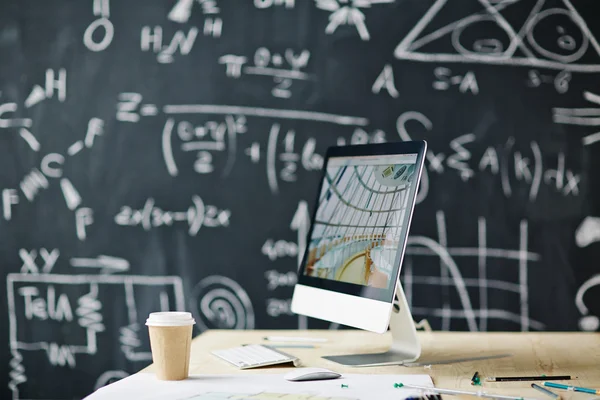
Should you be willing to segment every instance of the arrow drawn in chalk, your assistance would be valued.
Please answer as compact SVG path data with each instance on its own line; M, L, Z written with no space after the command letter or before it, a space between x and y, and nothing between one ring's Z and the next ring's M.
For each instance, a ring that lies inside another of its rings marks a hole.
M70 260L71 266L78 268L101 268L103 273L107 273L124 272L129 270L130 266L129 262L122 258L115 257L103 255L99 255L98 257L92 258L71 258Z

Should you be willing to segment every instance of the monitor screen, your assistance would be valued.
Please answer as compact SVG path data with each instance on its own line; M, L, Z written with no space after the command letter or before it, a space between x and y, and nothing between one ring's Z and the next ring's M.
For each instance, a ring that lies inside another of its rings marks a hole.
M350 293L384 300L394 291L400 265L400 251L403 247L418 182L417 154L396 154L342 157L329 157L317 203L307 250L304 258L303 275L311 279L341 282L340 286L324 285L345 292L352 287Z

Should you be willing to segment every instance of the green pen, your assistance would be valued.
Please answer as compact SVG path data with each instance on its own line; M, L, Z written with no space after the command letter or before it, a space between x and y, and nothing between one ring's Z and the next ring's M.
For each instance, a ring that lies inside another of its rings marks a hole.
M543 382L544 387L545 386L550 387L558 389L573 391L578 392L582 392L592 394L600 394L600 390L582 387L573 386L567 385L551 382Z

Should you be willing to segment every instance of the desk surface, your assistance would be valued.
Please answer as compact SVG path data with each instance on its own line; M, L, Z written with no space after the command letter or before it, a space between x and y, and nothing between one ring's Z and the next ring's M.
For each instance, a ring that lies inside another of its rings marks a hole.
M572 375L579 379L568 382L573 385L600 388L600 333L515 333L419 332L422 348L421 360L439 360L507 353L511 353L512 357L424 367L408 367L396 366L361 368L345 367L322 358L323 355L378 352L388 350L392 336L353 330L330 331L326 330L295 331L248 331L210 330L193 339L191 353L190 374L235 374L286 373L293 367L264 368L242 371L213 356L210 351L244 344L267 343L262 338L269 335L308 336L327 338L328 342L315 344L315 349L287 348L280 350L299 357L303 366L328 368L342 373L391 374L430 374L436 387L477 390L482 388L470 385L471 378L476 370L482 376ZM544 395L530 388L531 382L517 382L491 383L485 382L483 388L488 392L528 396L543 399ZM582 400L595 398L589 394L560 391L564 399ZM152 372L151 365L142 372Z

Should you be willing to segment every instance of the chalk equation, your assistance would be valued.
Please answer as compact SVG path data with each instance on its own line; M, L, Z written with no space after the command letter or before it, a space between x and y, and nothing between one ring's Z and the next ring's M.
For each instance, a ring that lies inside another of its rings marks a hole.
M543 158L540 144L534 140L524 146L528 150L522 150L523 146L517 147L517 142L514 137L510 137L503 143L493 146L488 146L483 153L475 154L469 149L471 145L476 143L478 139L474 133L466 133L451 140L448 145L451 153L437 152L431 146L426 153L427 167L422 177L421 187L417 201L423 201L429 190L429 173L444 174L448 171L452 171L458 175L462 181L466 182L474 178L476 174L489 173L495 176L499 176L502 190L506 197L512 196L516 186L526 185L528 189L528 199L532 202L537 200L541 185L545 185L555 193L561 196L580 196L580 188L581 174L568 168L565 152L558 151L555 158L546 154ZM420 135L435 132L433 122L421 112L411 112L402 113L397 120L397 131L402 140L419 140L419 134L412 133L415 126L419 126Z
M154 54L158 62L162 64L169 64L174 62L176 56L180 57L189 55L194 46L199 35L207 37L217 38L221 37L223 30L223 20L220 16L220 8L217 0L198 0L199 6L204 19L200 30L197 26L175 30L175 32L171 32L168 26L164 26L159 25L151 26L147 25L142 27L140 33L140 50L143 52L149 52ZM167 16L168 20L176 23L183 24L188 23L192 14L195 0L178 0L171 9Z
M600 319L595 315L591 314L584 300L586 293L591 290L600 291L600 273L590 278L581 285L576 294L575 303L582 316L579 320L579 326L582 331L597 331L600 327Z
M279 179L288 182L296 181L296 172L300 166L307 171L321 170L323 158L317 151L317 138L309 138L299 145L295 129L285 129L284 121L309 121L313 123L324 123L355 128L348 134L350 141L343 137L337 138L337 144L352 143L356 144L379 142L385 141L385 133L379 129L369 133L363 127L369 124L366 118L311 111L208 104L176 104L166 105L161 108L152 102L145 102L141 93L123 92L118 97L116 116L117 120L130 123L137 123L143 118L153 117L162 114L168 117L163 126L161 138L162 155L168 173L174 177L179 175L181 159L185 159L187 154L194 154L193 170L199 174L210 174L215 172L215 156L222 153L227 160L221 170L222 176L228 176L233 169L239 154L243 151L244 156L248 157L252 164L266 163L266 173L270 189L274 193L279 193ZM281 121L272 123L268 132L251 130L249 120L254 118ZM251 141L248 147L240 148L239 138L250 134L268 137L266 145L261 141Z
M527 86L535 88L539 87L546 84L552 85L559 94L567 93L569 89L572 78L572 73L569 71L561 71L556 74L547 73L543 73L535 69L531 69L533 70L529 70L528 75Z
M267 286L267 291L273 291L279 288L293 288L297 281L297 273L292 271L286 272L280 272L276 270L267 270L264 275L266 280L268 281ZM269 297L265 299L266 305L266 313L271 317L276 318L283 315L290 316L296 315L291 311L291 298L284 298L286 299Z
M86 228L93 223L93 212L91 208L82 206L83 200L79 192L68 177L64 177L64 167L68 157L73 157L85 149L91 149L95 142L95 138L104 134L104 121L98 118L91 118L88 123L84 139L76 141L66 149L66 155L59 153L48 153L43 156L39 165L32 168L21 180L19 184L20 193L16 188L2 188L2 196L0 200L2 204L2 217L9 222L13 217L13 209L21 202L21 193L29 203L33 202L44 190L48 189L52 180L58 180L67 208L74 212L77 239L84 241L87 236ZM20 134L34 151L40 151L40 144L30 132L21 128Z
M140 226L146 231L163 226L171 226L176 223L185 223L188 227L188 234L191 236L196 236L202 227L212 228L229 226L231 214L230 210L224 209L220 209L213 205L206 205L200 196L194 195L192 198L192 204L186 211L167 211L162 209L156 205L156 201L152 198L147 199L142 208L138 209L134 209L129 206L122 206L119 212L114 218L116 224L122 226Z
M36 387L39 393L49 393L38 386L40 379L31 379L27 369L45 363L49 368L61 367L64 374L75 373L81 359L112 349L101 349L101 343L105 343L101 336L120 331L119 344L123 360L149 362L151 358L148 340L141 332L144 323L139 319L152 310L184 310L184 298L181 278L173 276L103 275L71 275L43 274L37 275L14 273L7 275L8 310L11 359L9 363L11 369L9 386L14 399L35 398L30 393L31 388ZM115 304L115 290L120 290L124 301L122 305L127 311L125 320L116 319L110 310ZM47 332L59 326L65 334L50 340ZM105 374L105 370L98 370L98 378Z
M293 49L287 48L281 53L274 52L265 47L259 47L254 53L252 60L252 64L248 64L248 57L241 55L228 54L224 55L219 58L219 63L225 65L225 73L227 77L239 79L242 75L272 77L274 84L270 94L274 97L286 99L292 97L292 85L295 80L302 81L314 80L314 76L304 70L308 65L310 58L310 51L306 49L297 52Z
M226 152L227 160L222 172L225 177L231 172L239 153L238 136L247 133L268 135L266 149L263 142L255 141L243 150L253 164L265 163L267 180L271 190L275 195L279 190L279 181L293 182L296 178L295 173L300 165L307 171L320 170L322 163L322 156L316 152L316 138L308 138L301 146L297 146L296 131L292 129L285 130L282 126L285 120L304 120L334 124L342 126L353 125L363 126L368 122L363 118L308 111L259 108L217 105L167 105L162 108L165 114L179 116L177 121L173 116L167 119L163 128L162 141L163 158L170 176L178 176L179 169L176 155L190 151L195 152L194 170L200 174L213 172L213 153L218 152ZM249 117L269 117L283 121L279 123L273 123L268 132L250 132ZM224 120L213 120L200 124L192 124L189 119L194 115L224 115ZM178 151L174 145L178 140L181 144ZM207 140L195 141L199 136Z
M435 67L432 72L432 89L439 91L446 91L455 90L462 94L468 93L474 95L479 94L480 90L478 81L475 72L471 70L464 70L461 68L456 68L453 70L447 67ZM389 95L394 98L398 98L399 94L394 77L394 69L390 64L386 64L378 75L373 84L371 90L372 94L378 94L385 89Z

